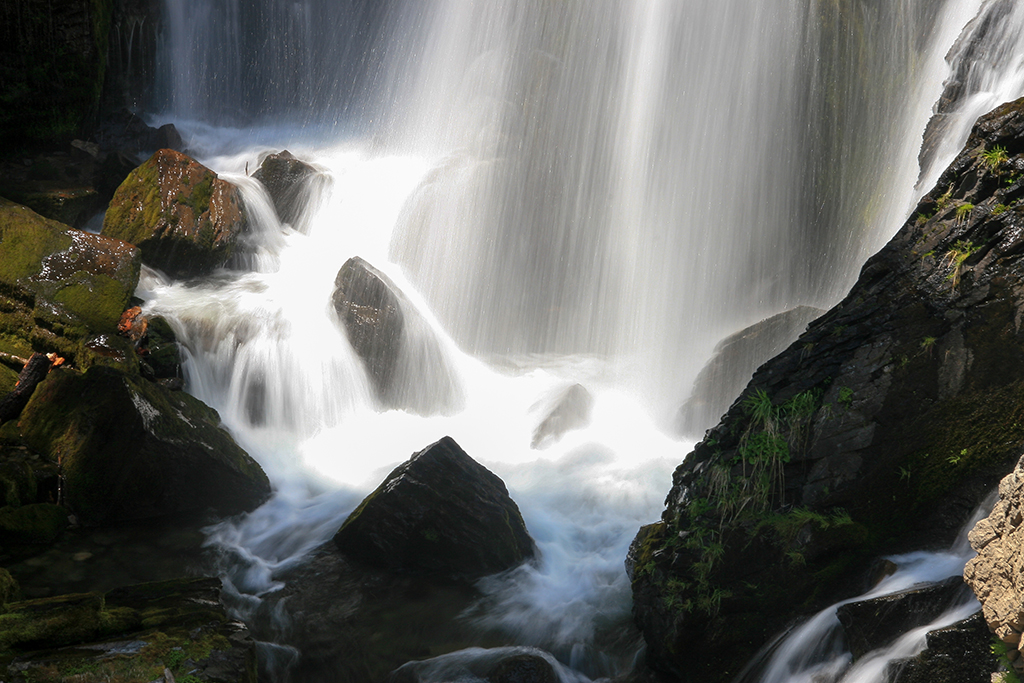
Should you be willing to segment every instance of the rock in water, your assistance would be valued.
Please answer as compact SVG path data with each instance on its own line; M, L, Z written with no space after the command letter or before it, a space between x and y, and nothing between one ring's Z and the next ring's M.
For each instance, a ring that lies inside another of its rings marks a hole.
M726 412L731 404L742 391L754 372L761 364L781 351L800 335L809 322L823 313L821 309L805 306L798 306L749 326L725 338L716 345L713 356L701 370L696 379L690 396L679 410L676 420L678 433L700 435Z
M300 230L297 224L304 207L303 199L308 181L317 174L317 170L307 163L296 158L289 151L285 150L279 153L267 156L252 177L260 181L267 190L282 223L287 223Z
M552 408L534 430L531 442L531 448L542 449L559 440L566 432L584 427L590 422L590 415L593 404L593 397L581 384L573 384L562 392Z
M270 493L269 481L260 466L245 453L221 427L217 412L183 392L171 392L160 386L109 367L95 366L85 373L57 369L39 386L18 422L29 445L62 465L66 505L87 525L168 516L197 514L211 508L225 515L250 510L262 503Z
M452 438L446 437L414 455L390 474L383 483L358 506L335 535L334 540L345 555L375 567L469 580L511 569L534 555L534 546L518 509L499 478L467 455Z
M943 628L928 632L926 639L927 648L915 657L890 662L885 680L895 683L990 683L996 678L992 676L999 666L998 659L992 648L992 639L981 613L977 612L972 616Z
M163 148L131 173L116 191L105 216L102 234L120 239L139 247L144 262L175 277L187 277L205 274L226 263L234 252L238 240L246 225L241 195L237 187L219 178L210 170L184 154Z
M336 277L332 300L352 347L363 361L379 395L385 398L390 391L400 351L404 322L400 300L401 294L396 285L385 275L360 257L353 257L345 262Z

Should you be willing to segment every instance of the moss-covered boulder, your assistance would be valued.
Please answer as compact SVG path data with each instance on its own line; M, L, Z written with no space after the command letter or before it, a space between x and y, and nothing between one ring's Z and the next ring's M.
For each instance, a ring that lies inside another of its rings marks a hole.
M0 615L0 668L6 681L43 683L73 680L81 682L177 680L256 683L256 656L254 643L243 625L229 618L220 601L220 581L214 577L176 580L122 587L105 593L86 593L10 603Z
M182 153L163 148L131 173L116 191L105 216L102 234L129 242L140 248L144 262L175 277L189 277L208 273L229 261L246 224L244 208L238 188L216 176L214 172Z
M34 503L15 507L7 506L0 508L0 545L5 546L15 545L48 544L56 540L68 525L67 510L58 505L46 503Z
M61 463L64 479L64 501L84 524L112 523L127 520L198 513L210 509L226 515L255 508L270 494L269 481L260 466L221 428L218 414L199 400L181 392L172 392L141 378L104 366L95 366L85 373L55 369L37 389L18 422L29 446Z
M812 323L796 342L760 368L720 422L676 469L662 520L635 539L631 565L635 619L645 634L651 666L686 681L729 681L755 652L792 619L859 592L871 557L892 549L949 543L983 496L1012 468L1024 446L1024 244L1019 227L1024 208L1024 99L996 109L978 121L965 147L891 242L865 264L858 281L842 302Z
M534 545L517 507L499 478L467 455L452 438L446 437L415 454L394 470L376 490L369 495L347 519L334 537L335 544L349 557L379 568L462 579L473 579L515 567L534 555Z

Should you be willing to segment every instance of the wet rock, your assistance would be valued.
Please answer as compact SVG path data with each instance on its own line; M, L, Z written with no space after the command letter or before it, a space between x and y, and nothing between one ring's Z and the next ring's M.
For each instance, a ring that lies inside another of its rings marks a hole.
M18 507L7 506L0 508L0 545L8 546L12 545L45 544L51 543L57 539L68 525L67 512L62 506L45 503L23 505Z
M966 564L964 578L982 604L983 615L991 630L999 639L1015 648L1020 648L1024 623L1024 580L1020 577L1024 571L1024 545L1024 527L1020 524L1024 516L1024 460L999 483L999 498L988 517L980 521L969 534L970 545L979 554Z
M9 602L16 600L20 597L20 590L17 582L7 569L0 568L0 605L5 605Z
M258 180L265 186L282 223L287 223L300 230L298 223L306 202L309 181L318 174L317 170L309 164L296 158L289 151L285 150L279 153L271 154L264 158L260 166L252 176Z
M135 585L100 593L74 594L7 604L6 613L0 616L0 668L8 681L54 682L72 680L86 671L95 680L181 680L256 683L256 646L243 625L230 619L220 602L220 579L196 578Z
M344 523L333 539L343 553L359 561L378 568L468 580L514 568L534 555L534 547L518 509L499 478L467 455L452 438L446 437L416 454L393 471L380 486L363 501Z
M56 369L37 389L18 422L27 443L46 457L62 462L65 502L83 524L98 524L148 518L195 514L211 508L224 515L254 509L271 493L265 472L221 428L218 413L198 400L109 367L97 366L84 373Z
M914 588L881 597L845 604L837 609L837 616L846 633L849 646L855 659L888 644L907 631L931 623L951 607L964 598L967 589L960 577L955 576L937 584Z
M453 680L482 681L489 683L558 683L561 679L556 669L557 662L550 654L534 648L518 647L507 647L490 649L472 648L421 661L409 662L393 672L388 678L388 683L428 683Z
M347 260L337 274L332 299L334 307L343 325L352 347L363 361L379 395L386 396L390 392L399 355L404 325L400 291L388 277L360 257L354 257Z
M544 448L559 440L566 432L585 427L590 421L590 413L593 403L593 397L581 384L573 384L561 393L546 416L534 430L531 442L531 449Z
M645 634L651 667L682 680L725 681L764 643L793 619L860 592L872 557L899 548L949 545L954 532L1024 452L1024 333L1019 323L1024 315L1024 238L1018 226L1024 217L1024 99L1001 106L977 122L966 145L892 240L865 264L857 282L843 301L812 323L796 342L759 368L727 413L677 468L658 530L640 547L633 576L634 618Z
M238 188L219 178L213 172L182 153L163 148L131 173L115 192L104 219L102 234L129 242L139 248L144 262L175 277L189 277L209 273L229 260L246 225L244 209Z
M697 376L690 396L681 407L676 418L676 427L680 434L701 434L727 411L730 405L742 391L756 369L764 362L777 354L794 341L812 320L825 312L820 309L806 306L800 306L765 319L727 337L716 345L714 354Z
M993 653L991 635L980 612L944 628L927 633L927 645L925 650L915 657L891 662L887 672L887 679L893 683L991 683L994 679L992 674L998 670L997 656Z
M117 153L145 157L161 149L169 149L181 152L186 150L180 134L173 124L168 123L156 128L148 125L139 116L124 108L106 115L97 128L93 137L101 154Z

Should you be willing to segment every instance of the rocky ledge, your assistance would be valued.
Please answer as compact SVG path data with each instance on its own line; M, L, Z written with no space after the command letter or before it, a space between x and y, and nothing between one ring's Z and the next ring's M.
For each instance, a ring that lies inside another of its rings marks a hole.
M870 558L889 549L947 544L972 509L1016 461L1024 447L1024 341L1024 203L1024 99L1001 106L978 121L966 145L891 242L867 262L847 298L813 323L795 343L757 370L746 389L676 471L661 521L640 530L627 561L633 585L635 620L646 636L650 666L683 681L729 681L754 652L792 619L862 590Z

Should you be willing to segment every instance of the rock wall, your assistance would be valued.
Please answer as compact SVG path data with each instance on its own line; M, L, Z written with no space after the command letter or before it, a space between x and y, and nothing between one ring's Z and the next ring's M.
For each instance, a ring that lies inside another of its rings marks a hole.
M814 322L793 345L761 367L726 415L676 470L661 522L640 530L630 555L635 617L648 643L651 666L685 681L728 681L762 644L797 616L861 591L869 558L890 549L946 543L988 489L1010 469L1024 447L1024 238L1019 229L1024 211L1024 99L1003 106L980 119L964 149L891 242L866 263L855 286L842 302Z

